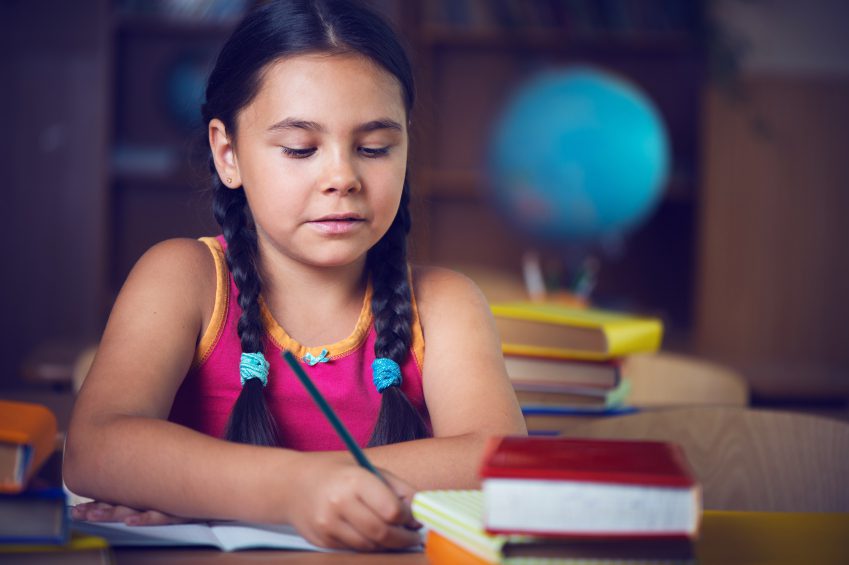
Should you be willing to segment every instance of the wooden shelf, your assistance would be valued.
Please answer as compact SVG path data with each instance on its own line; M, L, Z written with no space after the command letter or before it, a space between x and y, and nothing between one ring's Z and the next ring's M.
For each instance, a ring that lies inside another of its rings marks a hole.
M193 186L208 179L208 171L205 155L187 154L185 149L178 146L161 145L153 146L139 146L124 144L114 147L109 164L109 174L111 181L136 183L147 182L156 185L168 185L185 184Z
M422 191L428 197L433 198L456 199L467 200L480 198L484 192L485 177L481 172L470 170L447 170L425 169L419 177L419 182L423 184Z
M513 29L471 29L443 26L428 26L420 31L419 41L429 47L475 47L493 49L513 50L519 48L547 50L617 50L664 51L675 52L695 50L699 48L698 43L691 34L683 32L602 31L585 33L570 32L565 30L541 28Z
M483 198L486 191L486 178L483 173L473 170L443 170L427 169L422 171L417 181L423 185L420 189L428 197L433 198L463 200L471 200ZM692 202L694 198L695 181L691 176L683 173L672 174L665 188L664 200L680 203Z
M138 34L151 35L198 36L225 37L233 30L239 19L192 18L172 17L161 15L114 14L113 19L113 27L114 31Z

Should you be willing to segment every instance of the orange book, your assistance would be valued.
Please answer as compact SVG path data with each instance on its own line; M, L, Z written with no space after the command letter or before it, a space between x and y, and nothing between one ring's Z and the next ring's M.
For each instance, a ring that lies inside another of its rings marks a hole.
M494 563L509 565L545 564L550 565L608 565L615 564L626 565L632 563L646 565L694 565L694 542L686 540L599 540L589 541L563 540L531 540L505 543L496 560L491 561L451 540L450 536L441 534L434 530L429 530L425 542L425 553L430 565L488 565Z
M435 531L428 531L425 543L425 553L429 562L433 565L489 565L491 562L469 551L450 541Z
M38 404L0 400L0 493L16 493L23 490L30 479L54 450L57 431L57 420L49 409Z

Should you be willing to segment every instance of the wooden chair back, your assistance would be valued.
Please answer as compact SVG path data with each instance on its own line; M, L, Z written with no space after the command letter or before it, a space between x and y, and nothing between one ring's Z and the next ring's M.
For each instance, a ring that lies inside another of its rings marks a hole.
M849 512L849 422L804 414L733 407L689 407L649 410L619 417L601 418L573 426L564 434L573 437L664 440L678 443L683 448L696 476L703 486L704 508L727 510L814 512L826 511Z
M640 407L701 405L718 405L747 406L749 398L748 385L741 375L729 367L690 356L663 352L651 354L636 355L626 358L623 365L623 375L631 381L631 391L628 398L628 403Z

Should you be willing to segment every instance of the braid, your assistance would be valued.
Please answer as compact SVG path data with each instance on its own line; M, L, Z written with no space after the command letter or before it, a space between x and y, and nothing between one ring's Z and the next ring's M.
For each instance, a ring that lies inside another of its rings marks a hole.
M201 114L205 124L216 118L225 125L227 135L235 135L238 115L255 99L262 87L265 71L282 58L310 53L353 53L363 56L397 79L406 115L410 115L414 106L415 88L412 68L397 35L386 21L363 3L333 0L291 0L284 2L256 2L223 45L208 79ZM378 335L375 351L378 355L403 362L411 341L411 293L407 277L405 238L410 226L408 209L409 187L405 179L399 211L391 228L368 254L367 268L375 282L372 308ZM263 352L265 340L259 305L262 281L257 270L257 236L243 190L227 188L221 181L211 160L214 196L213 210L227 243L227 264L237 286L242 315L238 322L238 332L243 354ZM267 408L259 379L247 378L227 424L226 437L231 440L275 445L277 428ZM427 432L421 418L397 386L383 391L380 416L372 442L387 443L420 436Z
M411 222L408 208L409 187L405 178L399 210L390 228L380 241L369 251L367 263L372 280L373 294L371 306L377 335L374 348L376 357L388 358L401 365L408 354L411 343L412 305L411 290L408 277L406 251L406 238ZM426 437L430 434L422 417L399 386L391 386L383 391L380 412L368 446L382 445Z
M242 312L237 327L243 353L261 353L263 349L263 337L264 333L259 306L261 283L256 267L257 240L255 231L247 222L247 203L243 189L231 189L223 185L214 173L215 192L213 206L214 215L221 227L227 244L226 261L238 289L238 302ZM260 445L279 445L276 424L266 402L263 392L264 386L258 378L246 380L232 410L225 429L225 438L231 441Z

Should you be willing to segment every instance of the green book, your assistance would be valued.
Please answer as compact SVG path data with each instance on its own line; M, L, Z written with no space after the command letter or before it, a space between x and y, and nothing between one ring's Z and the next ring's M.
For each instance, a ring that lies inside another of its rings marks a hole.
M412 503L413 516L428 528L456 545L488 562L512 565L556 565L584 563L590 564L613 563L640 563L689 564L695 562L692 541L684 539L669 539L661 540L649 538L624 540L613 540L602 538L539 537L523 535L498 535L486 533L482 519L485 501L481 490L435 490L417 492Z

